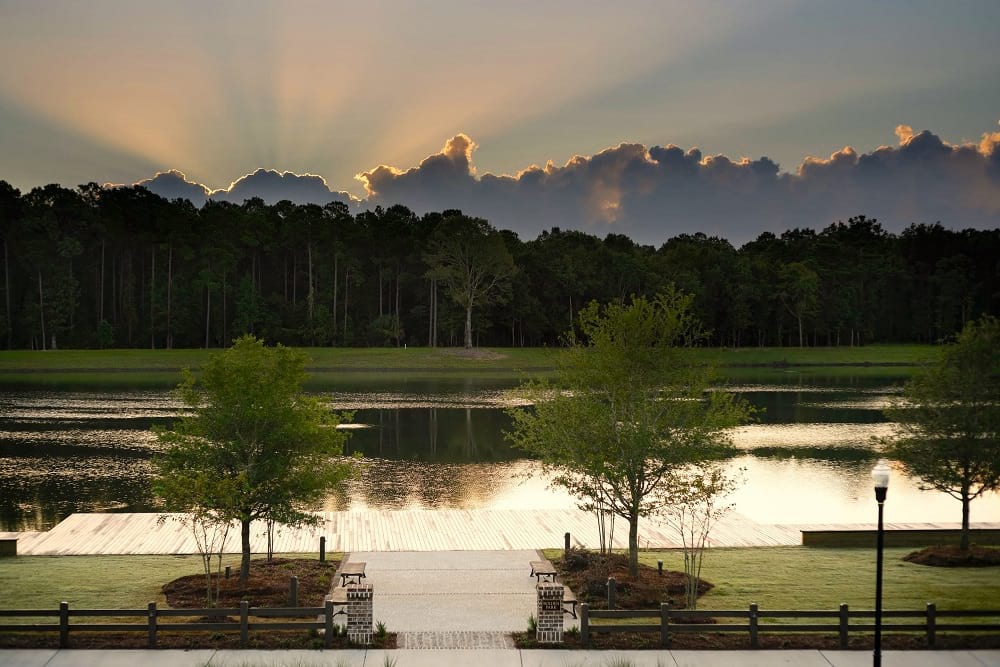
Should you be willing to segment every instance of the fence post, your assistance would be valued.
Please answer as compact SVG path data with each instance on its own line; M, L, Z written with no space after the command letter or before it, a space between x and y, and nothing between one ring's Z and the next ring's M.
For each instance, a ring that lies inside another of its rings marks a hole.
M758 603L751 603L749 609L749 623L750 645L752 649L759 649L758 622Z
M589 646L589 604L583 602L580 606L580 635L582 646Z
M610 610L615 608L616 604L616 599L617 585L614 577L609 577L607 581L608 609Z
M936 640L936 603L927 603L926 608L927 630L927 636L928 646L932 648L935 646Z
M247 648L249 640L248 633L248 627L249 605L248 601L244 600L240 604L240 648L243 649Z
M149 602L147 607L148 629L148 648L155 649L157 644L157 609L155 601Z
M322 535L319 539L319 562L325 562L326 550L326 537Z
M333 620L334 614L333 610L334 606L332 600L326 600L324 607L324 647L328 649L333 647L334 631L334 627Z
M848 650L849 613L849 609L848 604L842 603L839 608L839 634L840 650Z
M289 607L298 607L298 581L297 576L291 576L289 582Z
M67 601L61 601L59 607L59 648L68 648L69 638L69 606Z
M661 647L667 648L670 642L669 629L669 603L661 603L660 608L660 622L661 626L660 631L660 639Z

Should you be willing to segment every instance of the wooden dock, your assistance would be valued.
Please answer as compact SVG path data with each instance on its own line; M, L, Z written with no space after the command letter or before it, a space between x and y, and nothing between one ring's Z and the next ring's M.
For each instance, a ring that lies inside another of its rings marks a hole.
M569 531L573 544L589 548L598 547L597 523L593 515L576 509L542 510L363 510L319 513L320 526L294 529L278 527L275 537L276 553L311 553L319 551L319 538L325 535L327 552L394 551L511 550L563 547L565 533ZM180 516L149 513L75 513L47 532L0 533L0 538L18 537L18 555L153 554L190 554L198 551L190 531ZM802 529L872 529L867 525L761 525L734 511L717 524L710 538L711 547L800 545ZM639 548L680 548L680 543L670 529L645 519L640 522ZM263 525L252 526L252 549L256 554L266 552L266 536ZM887 530L920 528L955 529L959 524L887 524ZM613 547L627 549L627 524L618 518ZM230 531L225 551L234 554L240 551L238 527ZM999 529L1000 524L976 524L976 528Z

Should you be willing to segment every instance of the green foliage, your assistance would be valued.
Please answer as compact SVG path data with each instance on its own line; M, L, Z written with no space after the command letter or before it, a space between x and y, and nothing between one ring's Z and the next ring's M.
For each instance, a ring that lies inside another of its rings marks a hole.
M886 411L899 425L899 437L889 444L889 454L900 461L928 487L944 492L962 502L962 549L969 547L969 503L986 492L1000 487L1000 319L987 316L976 322L968 322L954 344L944 348L937 363L918 374L904 386L904 403Z
M431 266L427 276L443 284L454 301L464 309L466 315L464 341L465 348L472 348L472 313L475 306L484 306L492 301L498 300L507 280L515 271L513 259L505 244L503 236L484 220L458 214L445 216L439 225L425 260Z
M668 482L674 470L689 462L720 457L729 450L726 429L747 419L750 408L733 394L708 391L713 375L711 367L693 363L687 348L705 336L690 310L692 297L670 288L651 300L635 296L629 304L589 305L580 313L579 332L570 332L572 346L561 355L557 384L535 383L522 387L534 407L510 409L514 428L506 436L519 448L540 459L544 469L553 475L553 481L580 499L581 509L611 512L629 522L630 570L637 571L638 520L660 510L668 501Z
M536 617L531 613L528 618L527 627L527 631L530 635L536 633L537 629L537 621Z
M381 621L377 621L375 629L375 636L380 639L384 639L387 635L387 629L385 623Z
M249 526L253 520L270 520L291 526L315 522L315 516L306 510L349 477L353 467L341 459L346 434L335 428L339 419L315 398L304 395L302 387L305 377L305 354L282 346L267 348L262 341L248 335L237 339L232 348L209 359L198 382L187 369L178 393L190 410L171 430L156 429L158 439L165 449L156 460L157 476L153 487L171 510L187 511L223 522L240 521L243 558L241 577L245 578L250 565Z

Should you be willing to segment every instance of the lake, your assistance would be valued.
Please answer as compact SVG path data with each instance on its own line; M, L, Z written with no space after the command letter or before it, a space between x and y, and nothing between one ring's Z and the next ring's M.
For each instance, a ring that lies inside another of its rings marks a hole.
M343 493L327 498L324 509L399 508L572 508L574 500L539 476L536 464L511 447L501 435L511 425L503 409L511 403L512 379L425 374L384 378L371 374L345 374L319 391L338 410L353 411L348 452L361 452L367 460L363 474ZM869 473L878 455L870 438L892 432L881 411L898 391L902 377L854 375L838 369L830 372L743 371L726 388L740 393L761 410L755 423L736 429L732 439L744 453L728 461L727 466L746 480L731 499L737 511L760 523L873 523L875 506ZM10 391L0 393L0 530L45 530L73 512L154 511L158 508L150 490L151 456L158 446L149 429L156 424L170 424L182 407L168 391L84 392ZM960 503L942 493L921 491L917 481L902 474L896 465L885 510L888 522L955 522L960 520ZM972 521L1000 521L1000 497L993 493L972 503Z

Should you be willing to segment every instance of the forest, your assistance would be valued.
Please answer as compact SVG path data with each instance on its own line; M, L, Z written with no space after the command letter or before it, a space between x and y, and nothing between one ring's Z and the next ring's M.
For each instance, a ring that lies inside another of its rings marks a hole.
M285 201L270 205L256 197L239 205L211 200L199 209L186 200L167 201L141 187L105 188L91 182L74 190L51 184L23 193L0 180L0 234L3 240L3 307L0 311L0 345L9 349L224 347L243 333L294 346L558 346L572 325L576 313L591 300L607 302L656 293L671 283L695 296L695 310L711 333L710 344L720 346L835 346L901 342L936 342L957 333L966 321L986 313L1000 315L1000 230L951 230L940 224L914 223L896 235L862 214L819 230L792 229L778 235L767 231L737 249L727 240L700 234L674 236L658 247L637 244L619 233L603 237L553 227L528 241L454 209L419 215L400 205L352 214L345 204L300 205Z

